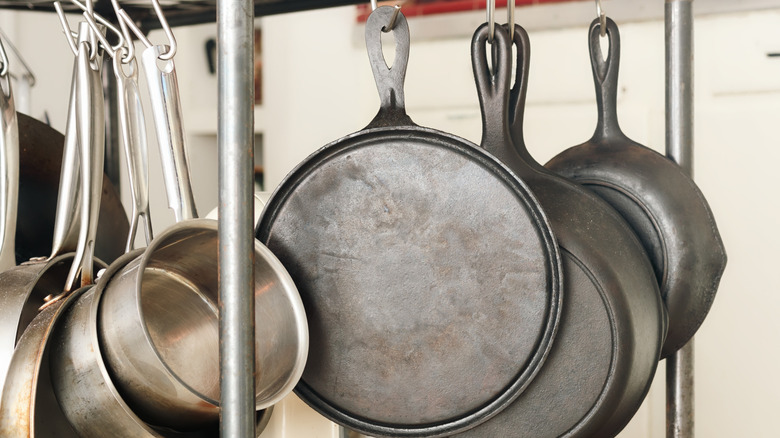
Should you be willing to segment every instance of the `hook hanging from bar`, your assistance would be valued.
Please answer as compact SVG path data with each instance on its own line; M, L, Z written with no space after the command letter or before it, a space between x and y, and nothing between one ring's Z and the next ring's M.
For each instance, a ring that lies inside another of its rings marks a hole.
M173 58L177 50L177 44L171 28L166 20L161 6L159 0L152 0L152 4L159 21L164 32L169 41L169 49L157 57L162 60L169 60ZM114 6L117 16L120 21L125 21L126 26L132 31L147 48L152 47L152 43L121 7L117 8L120 5L116 4Z
M1 40L0 42L0 77L4 77L8 74L9 66L9 61L4 47Z
M492 44L495 32L495 0L487 0L486 4L487 8L487 21L489 26L488 39L488 43Z
M507 20L509 31L510 40L514 39L515 15L515 0L508 0L507 5Z
M401 6L396 4L394 7L394 11L387 25L382 28L382 32L388 32L392 31L396 24L397 18L400 12ZM370 0L372 11L378 7L377 0Z
M606 35L606 16L604 12L602 7L601 0L596 0L597 17L599 18L600 36L603 37Z
M121 18L119 12L121 8L117 0L111 0L112 5L125 41L126 41L125 51L126 51L125 55L121 61L124 64L129 64L135 56L135 47L133 43L132 36L128 27L127 23L125 19Z
M83 13L85 19L99 41L106 53L107 53L113 58L116 56L120 49L125 49L125 40L121 31L110 23L110 22L98 14L93 12L91 14L85 10ZM97 22L105 26L118 36L118 43L115 45L111 45L99 28ZM76 0L70 0L72 1L77 4Z
M13 52L19 62L25 70L23 77L27 80L30 86L34 86L36 81L35 76L28 64L26 63L21 54L7 35L0 28L0 36L5 42L11 52ZM7 71L8 66L7 55L3 48L3 62L2 71L0 71L0 76L4 75Z

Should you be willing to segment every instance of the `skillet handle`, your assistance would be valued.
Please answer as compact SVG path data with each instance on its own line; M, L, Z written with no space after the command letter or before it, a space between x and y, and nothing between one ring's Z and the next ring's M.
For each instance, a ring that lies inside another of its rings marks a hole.
M619 126L617 116L617 102L618 77L620 54L620 38L617 24L611 19L606 17L606 34L609 41L609 52L606 59L604 59L600 43L600 34L601 30L600 19L596 18L591 24L589 32L589 49L596 93L598 112L598 122L593 138L595 140L610 138L625 138Z
M495 27L493 42L490 46L492 51L493 65L492 73L488 64L487 43L489 31L488 24L484 23L476 30L472 40L471 52L472 56L472 65L480 104L483 128L481 146L505 163L516 159L509 130L509 95L511 76L511 46L507 30L502 26Z
M387 126L406 126L414 124L405 111L404 88L404 81L408 63L410 40L410 35L407 21L403 14L399 12L394 27L390 31L394 33L396 51L393 66L388 66L383 55L381 36L395 11L393 7L383 6L374 10L367 19L365 31L366 48L380 99L380 108L378 113L367 127L371 128Z

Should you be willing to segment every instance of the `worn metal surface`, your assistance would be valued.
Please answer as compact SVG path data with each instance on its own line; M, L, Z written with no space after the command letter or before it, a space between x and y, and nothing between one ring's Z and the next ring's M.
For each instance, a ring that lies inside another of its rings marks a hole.
M63 312L86 288L82 288L65 298L55 302L36 315L22 335L14 352L0 402L0 436L11 438L24 438L47 437L77 438L78 436L62 413L52 390L48 364L48 345L54 325Z
M546 170L531 157L525 145L522 131L530 52L528 36L523 28L516 26L512 42L505 28L497 28L493 45L494 75L489 72L486 51L487 29L484 24L474 35L472 49L475 76L483 114L483 145L527 181L548 215L562 252L564 269L563 312L560 327L549 356L540 373L513 404L485 423L467 432L463 436L593 437L612 436L624 427L642 401L654 374L666 326L666 315L648 257L639 242L619 215L601 200L581 187ZM517 49L515 84L510 90L513 42Z
M252 0L218 0L217 5L217 48L219 100L218 105L219 120L218 131L219 153L219 265L221 274L219 287L220 345L221 427L222 436L252 438L255 434L251 413L255 411L255 380L262 380L262 368L255 369L254 350L255 340L253 287L254 227L257 223L253 220L254 204L253 196L254 178L254 17Z
M549 349L560 313L560 258L547 221L527 186L484 150L454 136L412 124L404 109L403 82L408 57L409 39L407 20L400 14L393 30L397 48L392 68L387 68L381 50L380 36L394 9L381 6L367 19L366 43L382 104L377 115L367 128L336 141L314 153L291 173L272 196L258 226L257 235L280 258L300 289L310 323L311 346L306 370L296 391L303 400L327 417L347 427L374 436L441 436L460 431L487 419L517 397L537 373Z
M694 130L693 97L693 21L692 0L668 0L665 5L666 81L666 155L680 166L686 174L692 177L693 165L693 134ZM666 434L667 438L693 438L695 434L694 400L695 396L694 379L694 343L692 338L687 344L669 357L666 364L666 396L667 404L666 415L667 427Z
M667 357L687 342L702 324L713 302L726 262L725 250L711 210L704 196L685 170L662 155L631 140L623 134L618 124L616 98L617 100L620 45L617 25L611 20L606 20L610 46L606 61L599 46L598 21L592 23L590 33L590 52L597 98L599 119L594 136L587 142L569 149L554 157L546 166L555 172L582 184L605 200L622 215L632 227L650 256L663 297L669 313L669 328L661 357Z
M174 225L158 235L140 256L129 263L107 283L101 299L98 326L101 346L107 367L120 394L140 418L152 424L183 430L195 430L216 422L219 414L219 338L217 300L217 225L214 220L194 219ZM255 241L253 298L255 302L256 368L261 370L254 393L256 409L269 407L290 392L302 373L308 347L308 337L304 309L293 283L280 263L263 245Z

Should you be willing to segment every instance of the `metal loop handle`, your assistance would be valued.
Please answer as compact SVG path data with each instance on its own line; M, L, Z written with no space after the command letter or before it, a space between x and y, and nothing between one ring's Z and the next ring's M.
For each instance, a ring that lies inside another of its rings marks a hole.
M189 174L182 121L181 106L176 73L173 60L161 61L161 55L169 49L164 46L153 46L144 50L142 57L156 130L169 206L173 210L177 222L187 219L197 218L197 214ZM165 63L163 70L158 65L158 60Z
M126 253L134 249L134 243L140 219L144 218L146 244L148 245L153 235L149 209L148 186L148 152L145 123L138 85L138 65L136 59L131 59L127 65L130 69L130 73L125 73L122 63L122 58L118 56L113 59L114 71L117 81L117 98L121 139L124 148L128 169L130 184L130 189L133 201L130 228L126 248Z

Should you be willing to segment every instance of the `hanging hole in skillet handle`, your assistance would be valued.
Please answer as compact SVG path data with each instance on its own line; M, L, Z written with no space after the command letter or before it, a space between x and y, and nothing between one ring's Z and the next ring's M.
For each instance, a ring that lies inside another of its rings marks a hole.
M378 114L367 127L371 128L376 127L414 125L405 110L404 89L404 83L409 55L410 38L408 24L404 15L394 8L389 6L382 6L373 11L366 22L365 36L368 55L380 99L380 108ZM394 13L398 15L391 31L395 40L395 55L391 66L387 65L382 45L382 36Z
M620 55L620 41L619 32L616 24L612 19L605 17L605 26L601 25L600 18L594 19L590 26L589 39L589 48L598 108L598 122L596 130L597 134L605 135L610 132L616 135L622 135L617 118L617 89ZM607 37L603 39L600 35L601 29L605 29ZM606 42L606 55L602 46Z
M511 58L509 52L511 48L507 30L501 25L492 29L494 42L490 43L491 30L489 23L485 23L476 30L471 44L472 65L481 108L485 109L482 113L483 128L482 132L483 136L481 143L483 148L501 158L504 154L505 145L511 142L507 112L508 98L511 77L510 69L504 67L504 63L509 62ZM488 62L488 48L492 54Z

